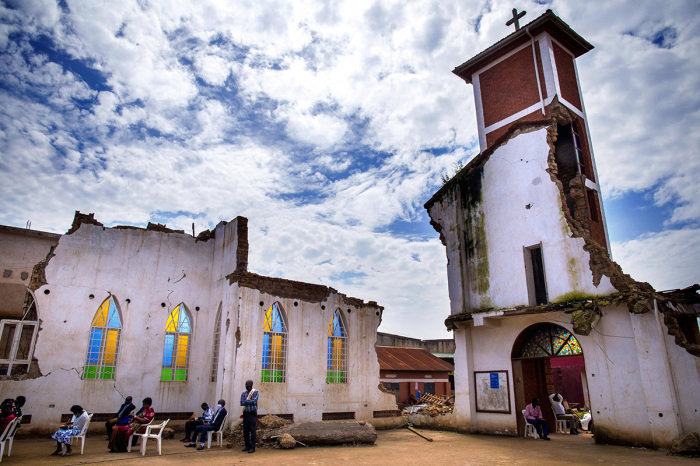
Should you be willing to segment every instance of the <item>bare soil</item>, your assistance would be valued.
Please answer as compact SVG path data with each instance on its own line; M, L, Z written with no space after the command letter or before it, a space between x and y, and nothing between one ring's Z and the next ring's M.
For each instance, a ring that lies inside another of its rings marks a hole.
M571 436L564 434L553 434L550 442L525 438L473 435L416 429L434 441L429 442L404 428L391 431L380 431L376 444L369 446L301 447L291 450L260 448L253 455L241 451L242 445L234 445L230 448L214 447L200 451L185 447L178 440L162 440L162 456L158 456L156 444L153 440L147 446L146 456L142 458L137 446L131 453L109 454L103 435L92 435L86 440L85 454L80 456L80 446L73 446L73 456L64 458L49 456L56 444L49 439L18 439L13 446L11 457L3 457L2 464L62 465L75 464L115 463L119 465L144 464L152 465L173 464L182 462L212 465L251 464L336 464L347 461L357 464L387 465L406 464L482 464L486 465L513 464L631 464L678 465L689 464L700 465L697 459L667 456L665 451L615 446L595 445L590 435Z

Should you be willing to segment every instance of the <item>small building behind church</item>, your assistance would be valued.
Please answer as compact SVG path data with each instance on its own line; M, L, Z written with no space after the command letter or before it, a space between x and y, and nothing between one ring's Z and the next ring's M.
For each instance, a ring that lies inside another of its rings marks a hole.
M700 356L698 287L659 293L648 284L635 281L611 260L606 224L592 144L575 59L594 48L550 10L544 14L517 30L456 68L454 73L473 87L481 151L424 205L446 249L451 314L444 323L455 334L455 413L449 421L463 431L524 435L524 408L536 396L542 401L543 414L554 431L554 419L547 396L556 392L591 410L596 442L668 447L674 438L700 429Z
M342 419L366 420L378 426L399 423L394 395L380 387L378 362L374 345L384 309L375 302L364 302L325 286L263 276L248 271L248 220L242 216L194 236L151 223L145 228L127 226L105 227L91 215L76 213L72 228L62 235L4 226L0 228L0 387L3 397L26 396L25 414L31 415L31 423L23 427L24 432L43 433L57 430L61 416L78 403L91 413L113 413L128 394L137 401L150 396L157 413L192 413L205 401L212 405L222 397L229 408L228 423L238 422L239 399L246 380L251 378L260 392L259 414L280 414L297 422Z

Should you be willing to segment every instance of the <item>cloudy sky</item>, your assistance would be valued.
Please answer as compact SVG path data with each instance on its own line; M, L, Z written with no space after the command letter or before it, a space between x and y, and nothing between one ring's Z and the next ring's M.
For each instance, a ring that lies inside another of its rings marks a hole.
M198 232L239 215L249 217L251 271L332 286L347 294L375 301L386 307L381 330L422 338L446 338L443 321L449 313L445 252L422 206L441 184L441 176L479 152L472 89L450 71L512 30L504 25L513 7L527 11L528 22L550 8L596 48L577 60L604 199L614 257L631 275L664 290L700 282L700 124L700 4L695 1L621 1L331 0L137 1L0 0L0 224L64 233L70 226L74 211L93 212L105 224L145 225L149 221Z

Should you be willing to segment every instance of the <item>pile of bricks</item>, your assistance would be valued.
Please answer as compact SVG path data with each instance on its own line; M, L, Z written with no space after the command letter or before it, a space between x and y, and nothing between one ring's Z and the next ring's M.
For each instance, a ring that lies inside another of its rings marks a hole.
M422 404L426 404L427 406L420 408L417 412L420 414L425 414L431 416L443 415L448 413L452 413L454 406L454 402L453 398L445 396L437 396L429 394L422 394L419 402Z

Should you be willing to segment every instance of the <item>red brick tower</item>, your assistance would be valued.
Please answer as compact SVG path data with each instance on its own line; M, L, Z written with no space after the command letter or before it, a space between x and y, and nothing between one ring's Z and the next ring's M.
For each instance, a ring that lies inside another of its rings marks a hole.
M555 98L573 114L574 122L567 127L560 128L558 142L562 147L561 153L567 153L571 156L557 161L562 172L569 171L571 177L579 173L585 175L587 200L589 209L591 234L596 241L605 247L609 244L587 120L579 83L575 59L594 48L550 10L521 28L516 20L523 16L513 11L514 17L508 24L515 23L516 31L454 69L454 73L468 83L473 84L480 148L482 152L490 147L514 125L523 122L550 118L549 107Z

